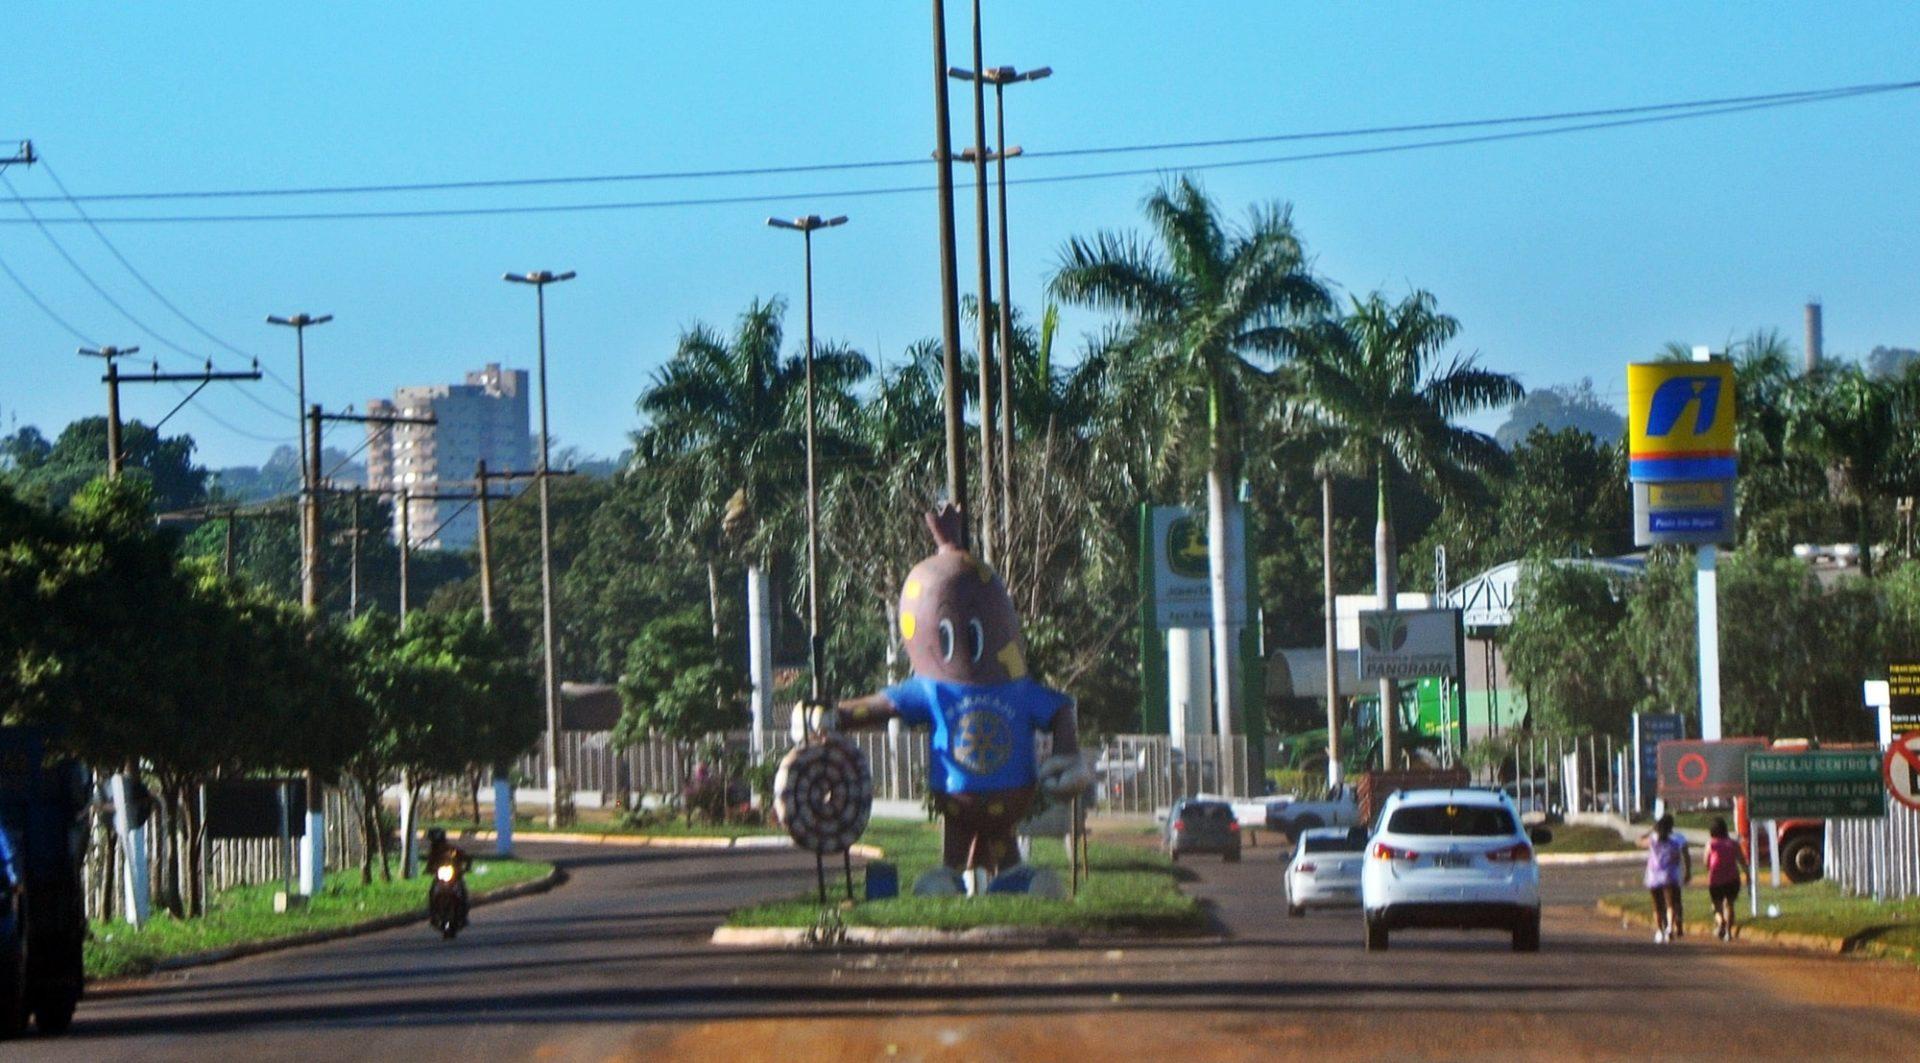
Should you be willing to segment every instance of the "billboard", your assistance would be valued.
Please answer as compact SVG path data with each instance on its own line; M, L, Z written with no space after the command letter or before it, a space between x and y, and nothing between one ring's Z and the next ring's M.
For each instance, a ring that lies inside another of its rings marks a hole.
M1657 746L1658 778L1658 796L1668 801L1698 801L1712 798L1725 799L1747 796L1747 757L1750 752L1767 750L1767 740L1760 738L1739 738L1722 740L1677 740L1660 741Z
M1737 468L1734 366L1726 361L1631 364L1628 371L1629 477L1637 482L1696 482L1734 479Z
M1362 679L1415 679L1429 677L1461 678L1462 630L1461 611L1453 609L1426 609L1421 610L1365 611L1360 614L1359 668Z
M1151 581L1145 589L1152 603L1157 628L1209 628L1212 622L1211 591L1209 579L1209 541L1204 521L1184 506L1153 506L1150 513ZM1248 623L1244 505L1231 504L1227 519L1229 542L1238 547L1230 553L1236 569L1228 577L1230 624L1241 625Z

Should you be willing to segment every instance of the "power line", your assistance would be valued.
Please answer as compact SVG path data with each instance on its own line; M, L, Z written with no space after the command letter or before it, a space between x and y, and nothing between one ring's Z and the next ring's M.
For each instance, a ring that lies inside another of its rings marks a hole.
M127 258L92 220L67 188L50 163L41 157L40 166L60 191L67 205L74 211L125 270L158 302L204 338L234 354L258 362L258 357L227 342L203 327L157 289Z
M1755 104L1779 106L1920 88L1920 81L1902 81L1566 111L1223 138L1031 151L1024 153L1028 159L1063 158L1379 136L1653 114ZM926 166L928 160L923 157L830 163L561 176L346 185L113 193L28 197L22 202L116 202L386 194L570 186L865 171Z
M93 291L137 328L145 332L164 346L183 355L211 366L211 359L205 359L170 340L137 317L103 288L100 284L68 251L34 210L23 202L11 181L0 171L0 183L60 256Z
M86 346L96 348L101 346L97 341L89 337L48 306L3 259L0 259L0 271L4 271L25 297L46 316Z
M95 218L100 223L135 224L231 223L451 218L601 212L772 203L797 200L866 198L931 192L936 185L913 185L590 203L453 208L228 214L132 215ZM1397 153L1438 148L1501 142L1710 117L1849 98L1874 90L1841 90L1817 95L1550 127L1255 158L1013 178L1008 178L1008 185L1048 185L1187 172L1200 172ZM21 219L0 218L0 224L21 224ZM48 219L47 224L60 224L68 219ZM1920 88L1920 81L1902 86Z

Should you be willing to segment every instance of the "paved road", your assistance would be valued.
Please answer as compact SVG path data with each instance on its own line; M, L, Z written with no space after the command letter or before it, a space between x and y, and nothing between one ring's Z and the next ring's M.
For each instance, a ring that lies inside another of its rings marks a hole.
M1113 943L1050 950L805 953L711 948L704 938L731 905L801 891L811 883L811 863L790 853L551 850L573 876L559 891L483 909L459 941L442 943L422 926L266 956L99 992L85 1002L68 1039L7 1044L5 1056L30 1060L779 1058L1236 1058L1277 1055L1473 1057L1755 1056L1909 1058L1920 1039L1920 975L1893 965L1693 943L1663 948L1592 915L1592 897L1633 882L1631 870L1550 870L1544 952L1534 957L1510 953L1504 935L1404 932L1386 955L1362 952L1357 916L1324 914L1289 921L1277 890L1280 864L1272 848L1252 850L1241 865L1197 863L1189 889L1214 904L1223 934L1208 941Z

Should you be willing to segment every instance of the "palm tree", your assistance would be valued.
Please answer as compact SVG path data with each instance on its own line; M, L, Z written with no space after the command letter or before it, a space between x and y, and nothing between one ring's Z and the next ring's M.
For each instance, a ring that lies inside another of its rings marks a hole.
M1440 312L1432 295L1420 290L1394 305L1378 292L1354 301L1345 317L1326 321L1296 358L1293 379L1299 413L1325 439L1325 466L1377 479L1376 586L1382 610L1395 607L1397 556L1392 520L1390 484L1411 477L1455 497L1485 493L1481 475L1504 467L1507 457L1492 437L1454 425L1453 418L1478 410L1507 405L1523 397L1523 389L1512 376L1478 368L1473 358L1456 356L1443 362L1444 350L1459 332L1459 321ZM1381 720L1383 764L1394 764L1394 723L1397 718L1397 690L1391 680L1381 680Z
M663 471L668 488L657 498L663 533L692 546L708 571L710 621L719 639L718 562L731 545L755 560L764 557L775 538L789 542L804 474L801 456L805 448L805 357L781 356L783 299L754 300L727 338L700 323L682 333L673 357L659 370L636 404L649 423L634 435L636 465ZM815 344L816 411L820 424L817 441L823 462L845 452L858 407L850 391L871 372L865 357L838 344Z
M1304 323L1329 305L1328 291L1311 270L1285 204L1255 206L1242 226L1224 224L1215 205L1192 179L1184 176L1152 192L1142 205L1158 246L1131 235L1106 232L1068 242L1050 289L1060 300L1123 314L1119 338L1136 380L1151 382L1153 401L1172 408L1175 428L1189 427L1205 404L1209 553L1218 725L1222 739L1232 735L1240 708L1235 634L1228 610L1229 582L1228 500L1237 483L1247 392L1266 376L1255 361L1271 365L1298 351Z
M1862 575L1872 576L1871 503L1905 473L1895 459L1902 432L1902 416L1894 385L1873 379L1853 365L1817 369L1788 390L1786 437L1788 444L1819 459L1832 481L1834 496L1847 498L1853 508Z

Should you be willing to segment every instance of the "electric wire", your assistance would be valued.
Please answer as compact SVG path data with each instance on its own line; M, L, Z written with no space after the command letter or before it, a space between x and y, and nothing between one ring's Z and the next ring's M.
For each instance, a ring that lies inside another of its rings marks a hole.
M96 294L137 328L149 335L163 346L198 362L211 366L211 361L181 346L157 331L136 316L102 287L100 283L80 264L53 233L39 214L21 200L18 192L4 173L0 171L0 183L27 217L48 241L57 253Z
M137 269L91 218L65 185L50 162L42 158L40 162L41 168L60 191L65 202L86 225L114 258L152 297L181 321L207 340L234 354L258 362L258 356L235 346L208 330L187 314L155 287L141 271Z
M413 209L164 215L129 215L94 218L99 223L132 224L244 223L422 219L582 213L772 203L803 199L851 199L934 192L935 185L916 184L861 188L585 203ZM1049 185L1188 172L1206 172L1300 162L1359 157L1516 140L1687 120L1848 98L1848 94L1823 95L1581 123L1551 127L1243 159L1009 178L1007 185ZM0 218L0 224L20 224L22 219ZM46 224L57 224L69 219L48 219Z
M82 332L44 302L4 260L0 258L0 267L27 299L47 317L84 345L93 348L100 348L100 344Z
M1782 105L1920 89L1920 81L1898 81L1553 112L1222 138L1030 151L1024 158L1067 158L1433 132L1694 110L1749 104ZM343 185L142 192L98 193L74 197L27 197L26 202L117 202L387 194L568 186L864 171L925 166L925 157L826 163L604 174Z

